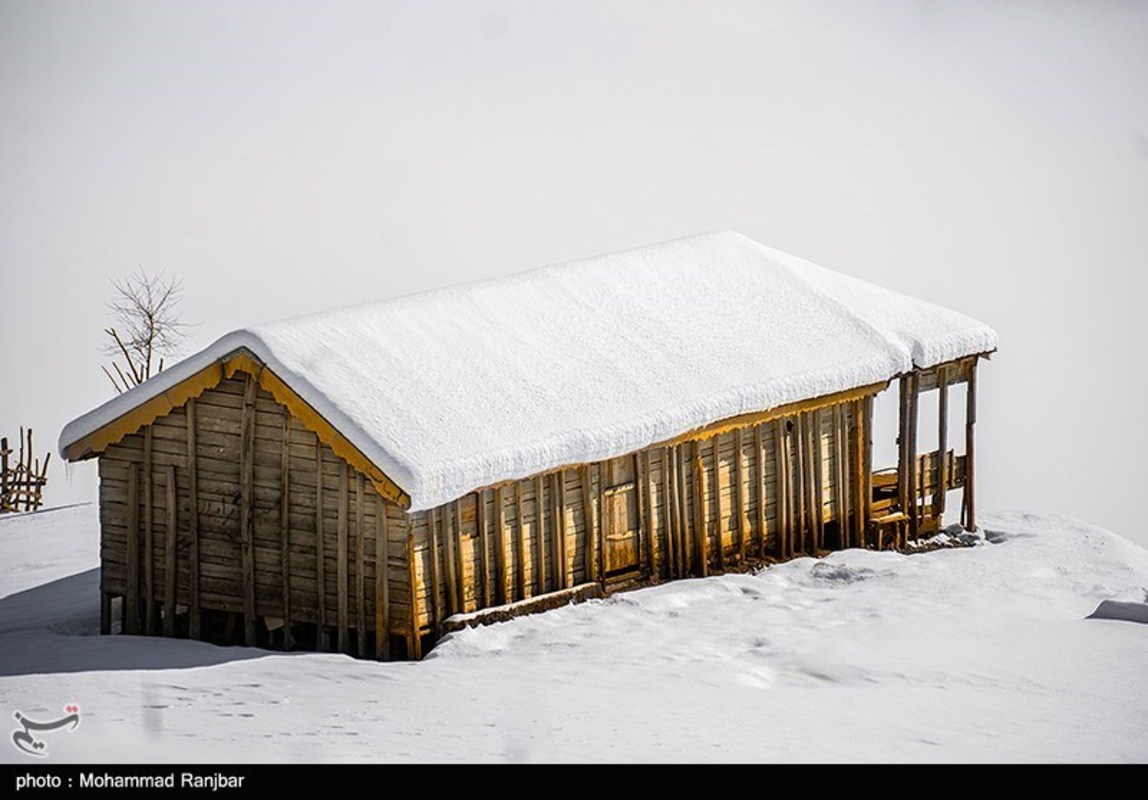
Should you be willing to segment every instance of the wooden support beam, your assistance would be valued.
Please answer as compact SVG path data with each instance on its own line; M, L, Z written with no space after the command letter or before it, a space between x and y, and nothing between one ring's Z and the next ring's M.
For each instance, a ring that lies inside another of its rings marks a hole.
M597 576L595 568L595 553L593 545L594 539L593 532L594 520L592 482L590 464L583 464L579 470L584 534L585 580L589 582L597 580Z
M418 573L413 532L409 532L406 538L406 547L409 583L411 600L407 650L408 657L419 661L422 656L421 645L420 604L421 589L418 578Z
M567 585L567 536L565 514L565 501L564 472L560 470L551 475L551 485L552 551L554 582L554 590L564 589Z
M444 546L444 560L443 569L447 593L447 616L463 611L460 601L460 589L458 577L458 560L457 553L460 543L455 540L460 534L455 528L455 516L452 512L450 504L441 506L442 514L442 522L441 529Z
M600 463L595 465L597 491L596 492L595 515L596 520L594 549L596 553L597 575L600 584L604 589L605 585L607 567L605 556L605 531L606 525L604 517L604 490L605 479L602 473L602 467Z
M166 514L165 531L165 559L163 625L163 635L170 637L174 636L174 626L176 614L177 574L177 539L178 527L177 508L176 471L174 465L166 465L165 470L165 510Z
M938 368L939 393L938 404L938 456L936 468L935 492L933 502L933 512L938 518L938 523L942 520L946 504L946 489L948 482L947 466L948 440L948 379L949 369L947 365L943 365Z
M464 529L460 499L452 501L451 507L453 520L452 525L455 550L456 587L458 604L455 609L455 613L463 613L467 612L466 591L468 585L465 566L466 554L464 544ZM473 580L469 585L473 586Z
M513 484L515 488L516 520L517 529L516 542L516 566L518 589L518 599L525 599L527 595L526 566L526 536L524 520L524 509L522 481L518 481Z
M643 468L644 462L641 452L635 452L633 456L633 470L635 485L634 490L638 507L638 520L639 532L638 539L639 569L642 574L649 576L649 546L648 541L650 528L648 522L648 506L649 502L646 496L647 479Z
M850 409L854 424L852 428L851 465L850 471L852 475L851 492L853 500L852 516L854 521L854 537L862 547L866 546L865 538L871 516L870 510L872 501L871 472L865 457L869 426L866 408L871 408L872 398L853 402Z
M256 609L254 547L254 490L253 486L255 453L254 434L254 421L258 384L251 375L245 375L243 406L241 419L240 476L240 538L243 591L244 641L248 647L256 645Z
M535 521L534 532L535 536L534 549L534 595L541 594L547 592L547 578L545 564L545 545L544 503L545 493L543 477L539 475L534 477L534 505Z
M294 648L294 638L292 633L291 584L290 550L291 546L290 525L290 446L293 417L285 412L283 416L283 429L281 443L279 522L280 552L280 579L282 588L283 638L283 647L288 650Z
M362 659L367 657L367 635L368 629L366 611L366 562L365 541L366 537L364 479L362 473L355 471L355 589L356 611L356 641L358 654Z
M824 541L824 466L823 443L823 430L821 422L821 410L810 411L809 439L813 457L811 461L812 485L812 498L814 506L813 549L815 554L822 550Z
M189 543L188 555L189 577L189 636L193 639L201 639L200 564L198 475L197 427L195 398L190 398L185 405L185 416L189 505L188 523Z
M496 599L498 604L504 604L508 602L511 594L508 590L507 547L509 537L506 530L506 522L503 491L502 485L493 489L492 497L494 516L496 547L496 569L498 576L498 581L496 589Z
M861 487L862 499L861 505L862 513L858 526L862 540L862 546L866 546L863 540L873 516L873 489L872 482L873 466L872 461L873 397L865 397L860 404L860 416L858 423L861 439L860 445L861 449L862 477Z
M475 522L478 534L479 562L482 585L482 606L487 607L493 604L494 600L490 564L490 540L485 500L486 494L484 490L475 492Z
M685 444L675 447L675 461L679 490L679 499L680 505L679 514L681 539L679 543L679 550L682 560L682 576L693 575L696 550L695 545L696 534L691 531L694 526L690 516L691 499L689 489L690 482L687 478L689 468L687 464L688 452Z
M371 492L374 499L375 522L374 537L374 558L375 580L374 590L375 608L375 657L379 660L390 660L390 609L389 594L390 574L388 553L389 530L386 503L378 493ZM413 537L408 537L409 578L411 582L410 594L412 610L412 618L411 627L413 635L417 637L417 606L418 594L415 582L415 572L413 548Z
M909 514L909 498L910 494L908 458L909 424L909 400L911 392L911 378L906 374L899 379L898 454L898 508L902 513Z
M734 464L734 507L737 524L738 561L744 564L747 556L747 541L751 535L747 511L747 505L748 485L744 463L744 429L738 428L734 434L734 449L735 453ZM760 450L756 459L760 464ZM755 441L760 444L759 436Z
M339 479L336 538L337 636L337 650L341 653L348 653L349 613L349 550L348 511L349 499L348 482L349 478L346 461L339 459Z
M775 466L775 489L777 501L777 557L782 560L788 557L790 552L788 543L790 539L792 528L792 521L790 513L791 504L788 494L788 471L789 467L787 433L787 421L783 418L775 420L771 423L775 450L774 458ZM762 493L764 498L765 476L764 458L761 465Z
M156 599L154 579L154 490L153 447L153 428L149 425L144 430L143 470L141 476L141 487L144 503L144 528L143 532L144 548L144 634L149 635L156 633Z
M124 602L124 620L122 629L125 634L139 634L140 618L139 596L140 578L139 562L140 554L140 516L139 499L140 467L132 463L128 469L126 495L127 510L126 551L127 562L126 571L126 596Z
M795 451L795 466L796 486L795 499L797 506L797 524L795 548L808 553L808 536L807 529L808 517L806 456L805 449L804 416L800 414L793 418L794 427L791 438Z
M908 520L910 538L914 540L918 539L919 516L920 512L919 499L920 494L917 458L917 438L919 410L919 393L917 389L917 377L915 373L910 376L910 389L907 457L909 473L908 482L910 489L910 498Z
M965 528L969 531L976 531L975 478L975 433L976 411L977 375L977 362L975 357L970 367L966 393L966 434L965 449L966 455L964 497L965 519Z
M678 493L676 477L676 470L673 463L673 447L663 447L662 452L662 461L663 481L665 488L664 514L666 518L666 527L667 577L672 580L680 576L677 542L678 536L678 526L677 501Z
M695 440L693 444L693 467L694 531L694 535L700 563L700 572L703 577L707 577L709 570L709 560L707 526L707 512L705 499L706 491L706 485L704 465L702 459L700 442Z
M849 522L850 516L847 512L845 497L846 493L846 472L844 465L846 455L845 440L845 427L843 423L842 407L837 405L832 408L833 454L833 465L834 487L833 498L835 517L837 522L838 536L837 548L842 549L849 547Z
M650 560L650 574L657 581L661 576L661 560L660 539L657 527L658 517L655 510L656 484L653 476L652 459L652 451L648 448L644 453L646 480L646 489L648 516L648 523L647 532L649 544Z
M324 484L323 480L324 464L323 442L316 440L315 454L316 470L315 532L318 615L316 646L318 650L324 651L329 649L328 643L326 601L324 516L323 512Z
M716 567L724 572L726 566L726 543L723 529L725 520L725 510L723 504L720 471L720 449L719 436L715 435L711 440L711 447L713 470L713 479L711 493L715 510L714 535L716 546Z
M431 584L430 589L432 620L435 636L439 634L443 617L443 599L440 595L440 573L437 514L437 509L430 508L425 513L428 535L428 540Z

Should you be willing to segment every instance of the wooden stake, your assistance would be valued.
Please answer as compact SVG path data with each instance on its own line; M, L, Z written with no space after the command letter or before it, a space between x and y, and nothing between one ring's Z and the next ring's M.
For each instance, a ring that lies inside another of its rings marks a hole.
M189 636L194 639L201 639L200 566L198 479L198 468L196 406L194 398L188 400L185 406L187 442L187 459L189 502L188 526L189 534Z
M177 512L176 473L174 465L166 465L165 470L165 509L166 513L165 536L165 559L163 625L163 635L170 637L174 636L174 627L176 612L177 580Z

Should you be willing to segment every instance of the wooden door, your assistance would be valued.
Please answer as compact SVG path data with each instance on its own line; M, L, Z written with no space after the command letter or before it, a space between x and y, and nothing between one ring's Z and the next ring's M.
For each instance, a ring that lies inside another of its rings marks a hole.
M640 566L641 550L641 537L638 496L636 486L636 462L634 456L625 456L605 461L603 498L604 572L606 576L616 576L638 571Z

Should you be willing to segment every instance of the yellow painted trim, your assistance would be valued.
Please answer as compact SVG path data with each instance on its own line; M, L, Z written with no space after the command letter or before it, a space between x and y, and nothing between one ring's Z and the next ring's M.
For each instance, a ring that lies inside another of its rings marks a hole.
M410 497L354 445L274 372L249 354L241 351L194 374L67 447L64 454L69 461L81 460L97 454L131 434L240 372L249 374L299 421L349 464L367 476L381 496L405 509L410 508Z
M832 394L788 404L764 411L748 413L728 418L694 430L665 441L650 445L651 448L677 445L690 441L701 441L742 428L752 427L772 420L829 407L875 395L889 386L889 382L885 381Z

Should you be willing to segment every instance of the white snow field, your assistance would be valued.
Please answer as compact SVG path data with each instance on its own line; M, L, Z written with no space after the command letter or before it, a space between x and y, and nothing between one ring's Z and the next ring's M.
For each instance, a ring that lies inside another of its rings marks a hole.
M67 702L82 707L79 728L42 733L48 756L37 760L17 751L4 731L0 761L667 761L819 762L824 761L1148 761L1148 624L1088 617L1103 600L1144 604L1148 585L1148 551L1112 533L1069 518L1011 513L983 514L986 540L973 547L907 555L850 550L775 566L762 572L680 581L450 636L421 663L382 664L329 654L287 654L159 638L97 635L97 514L92 505L0 518L0 709L13 727L15 711L38 720L58 718Z

